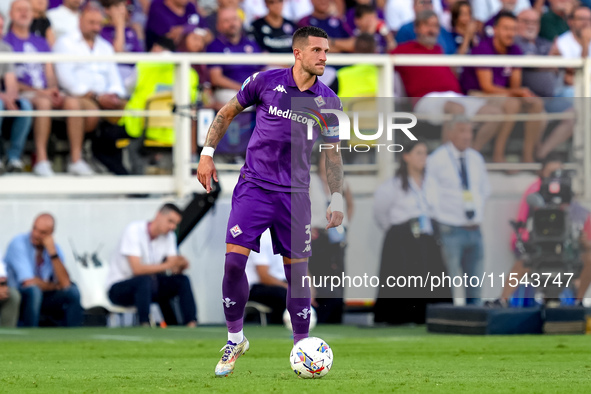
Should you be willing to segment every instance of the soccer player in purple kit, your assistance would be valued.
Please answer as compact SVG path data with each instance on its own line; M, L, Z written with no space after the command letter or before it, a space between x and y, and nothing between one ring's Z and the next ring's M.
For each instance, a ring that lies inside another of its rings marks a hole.
M219 111L209 130L198 168L198 180L210 193L212 176L217 182L217 175L213 160L213 152L235 116L249 106L256 105L256 126L247 149L246 162L233 192L232 205L226 236L226 254L222 293L223 306L228 330L228 343L222 348L223 354L215 369L216 376L227 376L233 372L236 359L249 350L249 343L243 334L243 316L250 288L244 271L250 250L259 251L259 237L267 228L271 230L274 252L282 255L288 284L287 305L291 318L295 343L309 336L310 288L302 279L308 273L308 258L311 254L311 205L309 196L310 158L315 138L322 134L327 154L326 159L327 177L332 196L331 203L327 210L327 229L341 225L343 216L342 179L342 160L338 149L338 127L318 118L313 122L292 107L297 100L308 99L317 109L305 109L320 113L322 109L343 109L334 92L317 79L324 72L328 48L328 37L325 31L317 27L307 26L299 29L294 33L292 46L295 59L293 68L271 70L257 73L246 79L239 93ZM313 138L307 138L308 125L312 125Z

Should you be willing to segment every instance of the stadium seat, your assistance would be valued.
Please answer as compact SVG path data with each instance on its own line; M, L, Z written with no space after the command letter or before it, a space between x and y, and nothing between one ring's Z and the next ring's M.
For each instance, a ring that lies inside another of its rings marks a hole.
M249 310L253 310L259 313L261 326L267 326L267 319L266 314L271 312L272 311L270 307L254 301L248 301L246 304L245 315L248 314Z
M129 157L131 164L133 173L143 173L145 168L145 158L156 153L171 153L174 142L170 142L170 137L166 141L151 139L149 133L155 130L161 133L174 133L174 117L172 111L174 101L172 92L168 91L154 93L146 101L144 110L170 111L170 115L166 116L146 116L143 121L143 125L140 136L136 141L129 138L118 139L116 143L117 148L129 148ZM171 140L174 141L174 135Z
M138 326L138 318L137 309L134 307L127 307L115 305L111 305L107 322L107 327L113 327ZM163 321L158 305L154 303L150 306L149 323L152 328L156 327L156 324Z
M144 119L144 126L141 138L143 148L148 151L153 150L165 150L170 151L173 145L172 143L149 139L147 135L149 129L171 130L174 134L174 118L172 113L173 103L174 105L172 92L161 92L153 94L146 102L145 110L150 111L171 111L169 116L146 116Z

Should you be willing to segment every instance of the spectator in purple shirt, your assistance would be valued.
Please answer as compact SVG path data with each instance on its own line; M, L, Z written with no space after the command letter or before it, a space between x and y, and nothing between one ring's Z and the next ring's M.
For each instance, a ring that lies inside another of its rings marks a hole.
M188 0L153 0L151 5L146 24L146 49L149 50L158 37L165 36L172 39L177 46L183 37L188 25L194 28L200 28L207 29L205 19L200 16L194 4ZM211 37L209 34L205 42L211 42Z
M544 112L544 102L529 89L522 86L522 69L509 66L502 67L465 67L461 79L463 89L470 95L504 96L503 107L505 113L510 115L525 111L531 114L540 114ZM515 43L515 37L517 33L517 25L516 18L511 12L503 11L497 15L494 26L494 36L490 38L483 38L479 45L472 50L473 55L522 55L521 49ZM522 162L534 162L534 150L540 139L546 125L545 121L538 120L525 121ZM515 121L507 120L503 124L496 138L493 153L493 162L505 162L505 148L509 137L515 125Z
M383 8L376 2L372 0L354 0L354 5L347 10L345 19L349 28L349 30L354 31L357 27L355 20L355 10L358 5L365 5L370 6L376 9L377 17L384 22L385 18Z
M107 16L107 23L102 27L101 36L112 45L115 53L134 52L143 52L143 45L134 29L130 26L130 14L126 5L126 0L101 0L101 4L104 8L104 11ZM130 96L135 83L135 64L118 64L117 66L124 86Z
M52 63L22 63L16 65L16 73L22 95L30 99L35 109L40 110L62 109L71 110L80 110L81 108L77 98L62 95L58 89L54 69ZM45 39L30 33L30 28L33 18L32 8L29 0L15 0L12 5L10 15L12 21L10 30L5 39L13 48L14 52L40 53L51 51ZM39 176L50 176L54 175L47 153L47 144L51 130L51 119L47 117L36 117L34 123L34 135L37 161L32 171ZM67 128L72 162L83 162L81 155L84 136L84 117L68 117L67 122Z
M31 125L31 118L26 116L14 118L10 134L10 147L7 152L7 164L6 169L0 154L0 176L6 171L11 172L22 172L24 167L22 162L21 157ZM3 83L0 89L0 111L7 110L11 110L15 111L20 109L28 111L32 109L29 101L23 98L18 96L18 84L13 63L0 64L0 79ZM12 50L11 46L2 40L2 35L5 23L4 15L0 12L0 56L9 57ZM2 126L3 118L0 115L0 130ZM0 131L0 145L3 145L2 136ZM0 153L4 153L1 148Z
M49 0L49 4L47 8L48 9L56 8L62 4L62 0Z
M101 34L103 38L112 44L115 52L144 52L142 44L135 31L129 24L129 13L126 4L126 0L101 0L101 4L104 8L105 13L108 17L107 22L103 27Z
M329 35L329 45L331 52L353 52L355 40L352 36L352 32L346 22L341 18L331 15L331 10L334 0L312 0L313 10L312 14L301 19L298 23L298 27L311 26L323 29Z
M208 47L206 52L213 52L229 54L232 53L262 53L261 49L255 41L251 41L243 32L242 25L236 8L226 8L218 10L217 29L219 33L215 40ZM262 69L261 65L247 65L229 64L227 65L214 65L210 67L210 75L212 86L221 89L230 89L233 93L227 92L229 94L235 95L240 89L243 82L252 74ZM226 102L223 98L218 94L218 101Z
M384 21L379 19L375 7L368 5L357 5L355 8L355 25L357 26L354 31L355 36L365 33L373 36L376 43L376 53L387 53L392 50L393 50L396 44L394 38L387 25Z
M451 9L451 34L457 47L457 54L462 55L468 54L472 48L478 45L480 38L479 34L477 34L478 22L472 17L472 7L468 1L464 0L461 0L454 3Z
M214 11L209 14L205 19L205 23L207 27L212 34L214 38L218 36L219 33L216 26L217 22L217 14L219 9L228 8L237 8L242 23L246 28L249 26L244 24L245 17L245 13L242 8L245 6L241 0L217 0L216 3L217 5Z

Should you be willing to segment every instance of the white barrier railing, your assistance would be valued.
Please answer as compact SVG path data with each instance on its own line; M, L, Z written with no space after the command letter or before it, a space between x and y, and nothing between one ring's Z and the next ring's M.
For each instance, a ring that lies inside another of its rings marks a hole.
M173 152L174 171L172 176L117 176L103 175L85 179L63 176L50 179L32 178L26 175L4 176L0 178L0 195L113 194L144 193L185 195L190 192L203 190L191 173L190 151L191 141L191 119L175 113L176 143ZM329 54L328 65L347 65L359 63L374 64L380 68L379 97L393 97L394 80L392 71L395 66L503 66L549 68L572 68L577 70L576 79L577 97L591 97L591 86L588 77L591 72L590 59L563 59L559 57L527 56L493 56L379 55ZM293 64L293 55L262 54L254 56L250 54L178 54L155 54L143 53L93 57L91 62L135 63L139 62L172 63L176 65L176 81L173 91L174 102L179 106L190 105L189 74L191 64ZM591 132L582 132L591 129L590 111L580 111L581 116L577 120L578 131L573 139L583 191L586 198L591 198ZM89 62L88 56L55 54L12 53L8 56L0 57L0 63L46 63ZM0 111L0 116L121 116L125 111L58 111ZM377 155L377 166L378 178L383 178L392 172L393 156ZM534 166L519 164L494 164L490 169L528 169ZM166 111L129 111L136 116L164 116L169 115Z

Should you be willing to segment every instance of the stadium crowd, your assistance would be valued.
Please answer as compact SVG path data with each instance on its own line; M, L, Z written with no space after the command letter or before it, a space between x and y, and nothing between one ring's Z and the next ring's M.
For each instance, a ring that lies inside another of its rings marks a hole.
M164 79L158 69L140 70L140 65L91 62L90 57L117 52L144 52L291 53L291 35L298 26L311 25L323 28L329 35L331 52L457 55L481 54L494 55L553 55L567 58L588 57L591 38L591 0L501 0L479 1L451 0L205 0L99 0L6 0L0 3L0 50L31 53L45 52L87 54L90 62L74 64L4 64L0 70L4 83L0 98L0 106L7 110L52 109L75 110L144 108L152 95L172 90L174 72ZM415 110L447 113L496 114L559 112L572 111L574 70L520 69L509 65L502 68L448 68L400 67L398 95L418 98L444 97L440 104L418 102ZM92 140L92 156L115 174L142 173L142 165L122 166L119 139L139 138L142 142L129 144L141 161L146 154L143 148L145 138L170 147L175 140L172 128L151 128L136 120L69 116L65 120L26 116L12 119L2 134L10 145L0 164L0 172L20 172L26 169L24 162L30 163L32 172L39 176L52 176L56 170L47 152L52 133L68 140L70 161L66 172L77 175L93 175L96 169L83 150L85 139ZM269 66L216 65L206 66L194 65L195 98L205 106L217 109L237 91L248 76ZM552 128L544 139L545 122L533 120L525 122L522 159L525 163L540 160L572 135L574 121L567 118ZM365 64L328 69L322 79L343 97L377 95L377 68ZM506 145L516 122L508 121L482 125L473 145L479 150L494 137L493 162L505 162ZM248 137L253 120L246 116L239 127ZM34 149L22 160L31 129ZM505 96L507 100L494 100L490 96ZM197 154L196 136L191 150ZM477 97L463 101L465 95Z

